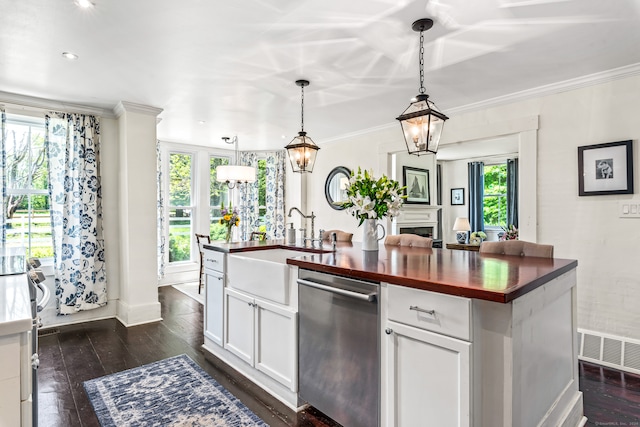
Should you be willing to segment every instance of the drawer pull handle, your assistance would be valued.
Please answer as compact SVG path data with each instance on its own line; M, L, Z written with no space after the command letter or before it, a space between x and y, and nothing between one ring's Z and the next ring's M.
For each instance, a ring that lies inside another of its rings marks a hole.
M423 309L417 306L410 306L410 308L408 309L412 310L427 314L433 316L435 315L435 310L429 310Z
M215 259L206 259L207 262L217 263L219 262Z
M391 335L393 332L393 330L389 328L387 328L386 327L385 332L387 335Z

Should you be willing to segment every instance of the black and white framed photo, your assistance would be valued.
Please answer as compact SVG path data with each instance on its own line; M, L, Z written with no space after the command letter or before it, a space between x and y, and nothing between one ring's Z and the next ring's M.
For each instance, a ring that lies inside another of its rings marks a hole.
M429 189L429 171L424 169L415 168L406 166L403 166L403 184L406 188L405 193L407 196L405 203L410 204L430 204Z
M451 191L451 205L464 205L465 201L464 188L452 188Z
M632 140L583 146L578 147L579 196L626 194L633 194L633 163Z

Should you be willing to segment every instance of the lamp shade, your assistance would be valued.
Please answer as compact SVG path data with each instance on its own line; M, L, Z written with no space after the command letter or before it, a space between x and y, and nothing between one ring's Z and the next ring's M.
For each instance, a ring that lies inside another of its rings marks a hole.
M251 183L256 181L256 169L250 166L228 165L221 165L216 168L216 180L219 182L232 182Z
M453 229L455 231L469 231L471 230L469 220L465 217L457 217L454 224Z
M301 131L285 148L287 150L293 171L294 172L312 172L315 163L317 152L319 148L312 140L310 137L306 136L306 132Z
M407 148L409 154L419 155L433 153L437 152L444 124L448 117L437 110L432 102L428 100L428 95L421 94L416 97L416 101L410 104L409 106L397 119L401 124Z

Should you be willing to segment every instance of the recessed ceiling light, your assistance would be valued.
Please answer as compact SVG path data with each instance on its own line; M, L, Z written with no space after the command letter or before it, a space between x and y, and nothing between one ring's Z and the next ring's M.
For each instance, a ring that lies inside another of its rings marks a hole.
M78 59L78 55L75 54L70 52L63 52L62 55L65 58L69 60L76 60Z
M205 124L205 121L203 120L200 120L199 119L198 124L202 125Z
M86 8L92 8L95 4L88 0L75 0L75 2L79 7Z

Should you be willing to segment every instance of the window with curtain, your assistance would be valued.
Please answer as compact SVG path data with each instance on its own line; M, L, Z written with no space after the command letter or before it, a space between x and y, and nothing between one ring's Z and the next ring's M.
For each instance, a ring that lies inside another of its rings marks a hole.
M209 216L210 236L211 240L225 240L226 227L219 223L221 216L221 205L229 206L229 190L226 183L217 182L216 175L216 167L223 165L229 165L229 157L210 156L209 185Z
M187 153L173 152L169 152L169 186L168 203L169 219L168 223L169 241L169 263L191 261L191 254L193 230L193 225L192 221L194 206L192 202L193 198L192 191L192 164L193 156Z
M507 163L502 164L484 165L484 187L483 210L484 226L490 228L500 228L506 224L507 220Z
M27 256L49 259L53 258L53 247L49 198L49 182L48 177L49 163L46 155L45 142L45 123L44 119L12 115L8 115L5 122L4 143L5 166L4 173L5 191L3 197L3 209L6 220L5 227L6 235L5 248L25 248Z

